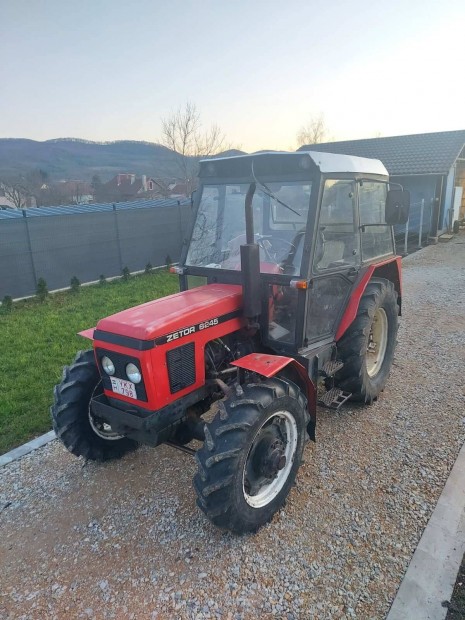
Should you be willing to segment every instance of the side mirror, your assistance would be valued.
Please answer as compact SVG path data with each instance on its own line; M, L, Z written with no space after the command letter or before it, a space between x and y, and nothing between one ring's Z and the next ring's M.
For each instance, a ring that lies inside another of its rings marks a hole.
M408 220L409 216L410 202L410 194L409 190L397 189L388 190L385 207L385 222L389 225L405 224Z

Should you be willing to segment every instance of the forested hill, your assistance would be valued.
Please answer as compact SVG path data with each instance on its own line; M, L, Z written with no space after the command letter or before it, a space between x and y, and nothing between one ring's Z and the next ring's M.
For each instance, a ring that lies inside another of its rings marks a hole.
M99 174L104 181L121 172L150 175L155 177L178 176L179 172L174 153L169 149L159 144L133 141L119 141L107 143L100 143L74 139L56 139L41 142L27 139L0 139L0 178L10 177L25 173L35 169L40 169L49 174L50 180L73 179L90 180L94 174Z

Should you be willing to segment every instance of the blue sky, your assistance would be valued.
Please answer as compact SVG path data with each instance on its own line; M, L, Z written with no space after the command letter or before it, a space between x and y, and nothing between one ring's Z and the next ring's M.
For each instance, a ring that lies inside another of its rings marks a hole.
M299 127L322 112L331 135L335 140L465 128L465 0L322 1L318 0L236 0L228 2L209 0L135 0L130 3L117 0L0 0L0 137L23 137L41 140L67 136L96 140L128 139L158 141L161 119L189 100L196 104L206 125L216 121L233 144L249 151L262 148L293 149Z

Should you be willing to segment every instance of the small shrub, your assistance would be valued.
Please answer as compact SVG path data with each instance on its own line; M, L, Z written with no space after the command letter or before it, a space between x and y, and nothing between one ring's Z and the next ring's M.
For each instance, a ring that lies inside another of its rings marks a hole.
M103 273L99 277L99 285L103 285L107 284L107 281Z
M123 268L122 275L122 279L125 280L129 280L130 276L131 276L129 268L127 266Z
M11 296L7 295L5 295L2 301L2 307L1 307L4 312L11 312L13 305L13 300Z
M168 271L172 264L172 260L169 254L168 254L165 259L166 269L167 267Z
M145 273L148 274L152 273L153 268L151 263L149 262L148 262L145 267Z
M78 293L80 289L81 285L80 280L75 276L73 276L70 281L70 289L72 293Z
M39 299L39 300L43 302L45 300L49 293L47 286L47 284L44 278L39 278L38 282L37 283L36 294Z

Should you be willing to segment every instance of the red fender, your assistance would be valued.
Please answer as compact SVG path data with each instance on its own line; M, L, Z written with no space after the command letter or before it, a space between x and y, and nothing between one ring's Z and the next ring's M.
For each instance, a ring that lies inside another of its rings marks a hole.
M292 358L278 355L259 353L252 353L232 362L231 365L256 373L268 378L273 377L285 368L291 366L299 375L305 388L308 406L308 411L310 415L310 421L307 427L308 434L312 440L315 440L316 412L316 389L304 366Z
M338 328L335 337L336 342L341 338L352 323L356 317L361 299L368 284L372 277L376 277L385 278L393 282L398 295L399 306L401 307L402 282L401 277L401 256L395 256L379 263L373 264L368 266L359 279L353 291Z
M94 327L87 329L80 332L77 334L85 338L89 339L93 341L94 339L94 334L95 328Z

